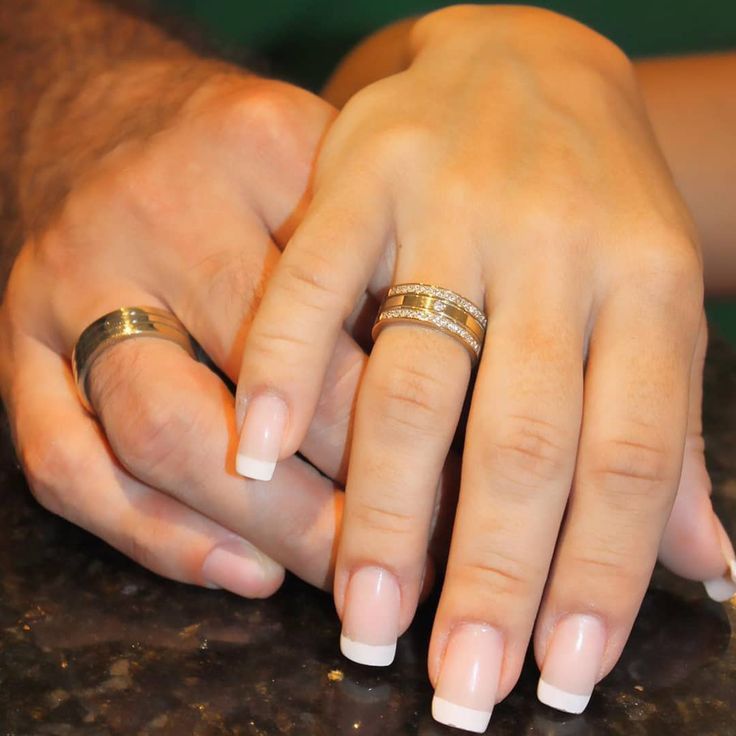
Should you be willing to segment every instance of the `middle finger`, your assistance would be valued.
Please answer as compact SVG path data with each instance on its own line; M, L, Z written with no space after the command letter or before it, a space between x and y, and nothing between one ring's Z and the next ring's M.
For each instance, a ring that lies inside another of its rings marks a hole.
M507 279L491 311L486 345L474 391L464 453L460 496L445 582L430 644L429 667L435 690L432 715L441 722L474 731L485 731L494 703L512 688L521 668L573 475L582 408L582 369L587 308L579 293L568 294L569 278L551 277L548 269L536 269L517 284Z

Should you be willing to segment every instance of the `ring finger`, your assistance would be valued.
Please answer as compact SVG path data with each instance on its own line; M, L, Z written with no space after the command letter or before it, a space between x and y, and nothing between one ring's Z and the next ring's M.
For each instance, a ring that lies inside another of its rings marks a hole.
M580 303L582 296L566 290L570 274L550 276L549 269L538 268L496 286L496 305L490 312L486 344L473 395L464 452L460 495L446 577L430 643L429 668L435 691L433 714L438 721L474 731L485 731L495 702L509 691L518 677L544 584L573 475L582 406L582 369L587 304Z
M336 566L335 601L342 620L341 650L347 657L366 664L385 665L392 661L398 635L410 624L417 602L440 474L454 434L467 389L471 365L467 347L458 339L410 319L395 323L389 320L377 337L361 386L356 408L347 485L343 532ZM422 241L421 260L410 255L421 251L407 243L401 250L396 269L396 283L416 282L438 284L478 303L480 279L467 265L449 261L441 248L432 251L430 237ZM452 309L451 303L439 298L431 303L435 308Z

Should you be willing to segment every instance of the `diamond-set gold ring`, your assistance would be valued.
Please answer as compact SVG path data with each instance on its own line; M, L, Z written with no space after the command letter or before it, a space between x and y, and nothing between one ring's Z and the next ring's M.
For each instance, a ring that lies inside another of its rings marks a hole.
M487 326L487 318L481 309L464 297L448 289L434 285L419 283L406 283L393 286L388 291L380 309L372 331L374 342L385 325L396 323L415 323L440 331L457 339L469 352L474 363L479 359Z

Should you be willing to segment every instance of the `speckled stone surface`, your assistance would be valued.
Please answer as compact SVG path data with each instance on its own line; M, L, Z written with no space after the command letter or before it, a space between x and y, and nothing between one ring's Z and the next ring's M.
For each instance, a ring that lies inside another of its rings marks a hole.
M425 673L425 654L432 608L425 605L411 631L400 641L396 664L378 673L349 663L338 654L339 629L330 598L293 579L270 601L249 602L224 593L171 583L144 571L90 536L41 510L29 497L5 432L0 440L0 530L0 736L137 735L213 736L222 734L322 736L346 734L424 736L459 733L433 723L429 711L431 692ZM530 660L514 693L497 707L489 732L495 736L733 736L736 730L736 607L709 602L699 585L676 580L666 572L658 571L623 659L597 691L586 714L576 717L560 715L535 701L536 668ZM717 504L728 529L736 537L736 354L719 342L711 349L706 386L706 430Z

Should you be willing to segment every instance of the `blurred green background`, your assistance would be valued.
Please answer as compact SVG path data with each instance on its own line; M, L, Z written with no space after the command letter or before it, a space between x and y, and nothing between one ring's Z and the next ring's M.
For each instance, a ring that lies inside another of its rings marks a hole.
M187 16L222 47L249 49L265 61L265 72L317 91L339 59L364 36L395 20L419 14L450 4L436 0L273 0L264 2L252 0L158 0L165 11ZM736 48L736 0L550 0L533 3L571 16L609 37L633 57ZM710 323L736 345L736 304L726 299L707 303Z

